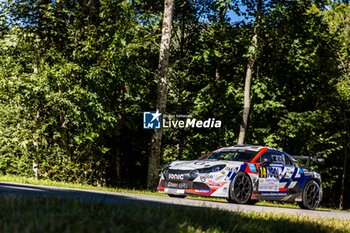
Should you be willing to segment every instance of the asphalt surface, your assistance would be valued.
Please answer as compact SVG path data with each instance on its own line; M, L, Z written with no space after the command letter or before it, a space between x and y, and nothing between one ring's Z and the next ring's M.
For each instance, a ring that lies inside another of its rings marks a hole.
M188 199L172 198L165 196L157 196L141 194L122 193L99 191L93 191L58 187L31 185L5 182L0 182L0 195L8 195L8 194L25 197L40 196L54 196L58 198L76 199L80 199L84 201L91 202L117 204L151 204L178 205L199 207L216 208L236 212L242 212L247 213L251 212L264 213L278 213L305 216L311 216L317 218L334 218L350 220L350 212L310 210L262 206L242 205L212 201L207 201Z

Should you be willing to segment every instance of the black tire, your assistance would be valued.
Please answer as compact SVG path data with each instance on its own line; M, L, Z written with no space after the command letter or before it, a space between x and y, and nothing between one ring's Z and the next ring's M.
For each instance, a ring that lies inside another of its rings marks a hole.
M234 178L231 182L229 192L229 197L228 201L233 203L244 204L249 204L251 200L250 200L252 193L252 182L250 178L246 173L240 172Z
M184 198L187 196L183 195L178 195L172 194L168 194L169 197L174 198Z
M313 210L317 208L320 202L322 197L321 198L322 193L321 192L321 188L319 184L315 180L311 180L307 182L302 192L302 201L297 204L303 209L308 209Z

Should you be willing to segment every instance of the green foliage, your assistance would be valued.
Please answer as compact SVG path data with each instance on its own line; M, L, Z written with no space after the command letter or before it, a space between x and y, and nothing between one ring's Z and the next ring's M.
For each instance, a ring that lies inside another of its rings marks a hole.
M39 174L41 178L109 186L133 186L142 187L146 182L146 177L151 131L142 129L142 112L155 109L156 91L155 75L157 71L162 5L160 1L114 1L106 0L86 2L56 1L8 0L0 2L0 173L33 176L32 161L39 163ZM176 2L170 62L167 113L191 115L198 119L205 120L212 117L222 121L221 129L165 129L163 137L163 164L178 159L194 159L216 148L235 144L241 122L244 78L249 53L254 52L258 53L252 87L252 109L250 114L247 138L248 143L266 145L282 149L292 154L321 155L326 158L326 165L312 168L322 172L326 198L331 206L338 203L344 150L347 144L347 131L345 127L349 114L350 87L349 76L349 5L337 4L325 7L326 1L264 1L257 51L252 51L251 42L254 25L251 18L256 15L256 1L221 1ZM245 20L239 22L230 22L228 12L234 12Z
M86 17L78 11L85 5L64 9L57 3L38 6L39 16L19 15L13 11L22 9L22 5L15 8L20 1L8 3L14 17L27 26L13 26L7 35L1 39L1 68L0 72L2 105L4 105L2 117L2 139L3 156L8 156L16 163L15 157L27 164L26 168L15 171L6 165L5 173L18 173L30 174L31 160L39 162L40 177L61 180L94 183L113 183L111 174L106 174L107 167L111 167L109 172L119 173L120 165L115 163L120 155L118 142L122 128L134 128L121 119L135 110L140 111L138 105L144 92L139 92L140 86L147 86L146 77L150 71L146 70L148 59L137 60L145 55L146 49L152 47L153 38L133 17L131 5L123 1L116 5L112 2L107 1L99 3L99 20L85 22L81 17ZM71 15L73 20L64 21L62 17ZM128 17L128 22L122 19Z
M343 4L334 4L331 9L325 12L324 14L326 18L329 25L329 28L334 37L337 42L337 57L340 62L339 66L343 77L339 81L337 85L337 89L341 98L346 102L349 103L350 95L350 58L349 60L350 53L349 49L350 45L350 6Z

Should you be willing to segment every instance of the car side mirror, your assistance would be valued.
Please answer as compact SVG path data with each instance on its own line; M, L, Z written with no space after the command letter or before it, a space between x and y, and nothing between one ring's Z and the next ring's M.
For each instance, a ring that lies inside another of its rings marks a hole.
M269 159L266 158L262 160L264 161L260 163L260 166L262 167L269 166L267 165L271 164L272 161Z

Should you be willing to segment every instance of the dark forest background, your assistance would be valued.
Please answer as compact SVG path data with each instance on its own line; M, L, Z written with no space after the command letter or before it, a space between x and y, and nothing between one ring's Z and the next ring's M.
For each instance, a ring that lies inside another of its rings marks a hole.
M0 5L0 173L34 177L33 164L38 167L38 178L95 185L145 188L152 131L143 129L143 111L156 110L156 81L164 1L156 0L1 0ZM226 0L175 0L168 85L167 114L189 114L199 119L213 117L222 121L222 127L210 129L164 129L162 147L162 164L179 159L193 159L217 148L236 144L242 117L244 80L249 55L254 52L257 56L252 82L252 104L246 138L246 143L271 146L296 155L324 156L325 164L310 167L323 175L324 205L338 207L341 194L346 208L350 208L349 176L345 171L350 169L346 159L349 147L350 109L350 8L347 1L303 0L264 0L257 49L251 46L257 2L253 0L230 1Z

